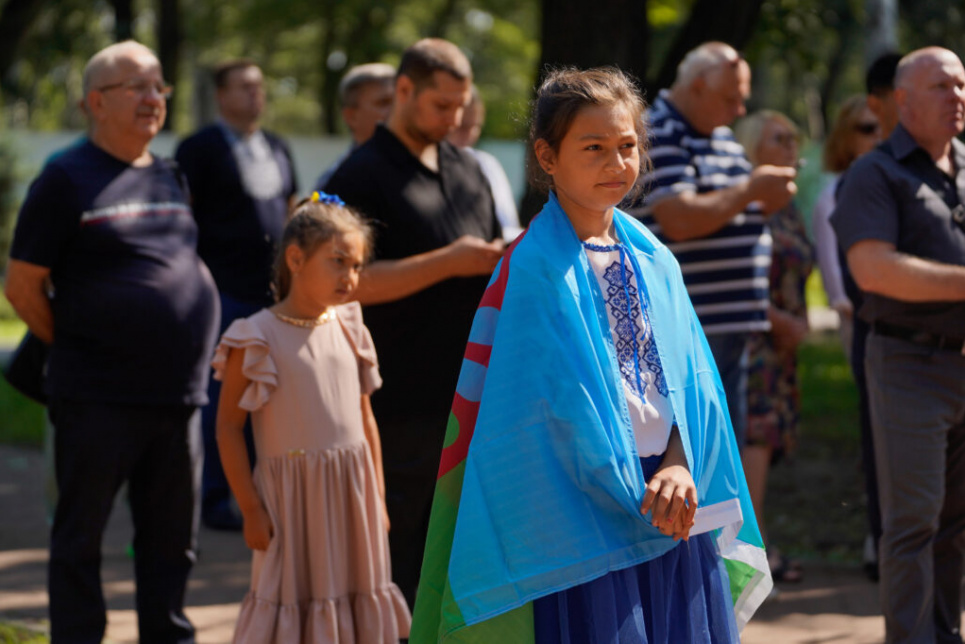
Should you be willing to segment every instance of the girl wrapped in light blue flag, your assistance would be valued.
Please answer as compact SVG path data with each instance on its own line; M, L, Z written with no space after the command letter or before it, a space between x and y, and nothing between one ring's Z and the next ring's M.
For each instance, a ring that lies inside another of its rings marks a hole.
M548 203L502 260L477 312L456 394L440 471L411 637L412 642L608 642L662 644L737 642L740 630L772 586L747 490L719 376L672 255L648 230L615 207L635 185L645 154L644 104L634 84L616 69L551 72L539 90L531 133L536 169L552 188Z

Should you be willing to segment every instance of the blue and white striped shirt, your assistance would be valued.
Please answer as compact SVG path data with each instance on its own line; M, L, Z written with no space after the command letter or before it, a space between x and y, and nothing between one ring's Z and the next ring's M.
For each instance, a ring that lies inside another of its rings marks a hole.
M696 131L670 103L665 89L654 102L648 114L653 170L642 175L640 181L646 191L642 200L627 210L650 228L671 250L680 264L686 286L704 331L708 335L714 334L770 330L767 318L769 276L772 240L762 212L752 203L721 229L704 238L674 243L666 238L652 215L653 205L684 192L706 193L732 186L746 180L752 169L741 145L736 141L729 127L718 127L708 136Z

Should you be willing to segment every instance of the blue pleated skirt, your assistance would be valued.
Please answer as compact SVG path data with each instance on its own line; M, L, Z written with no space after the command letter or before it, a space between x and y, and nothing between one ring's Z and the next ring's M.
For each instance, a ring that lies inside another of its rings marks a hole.
M713 536L706 532L683 541L663 556L630 568L611 572L604 576L534 601L535 644L730 644L739 642L727 572ZM641 459L645 478L649 479L662 460L662 455Z

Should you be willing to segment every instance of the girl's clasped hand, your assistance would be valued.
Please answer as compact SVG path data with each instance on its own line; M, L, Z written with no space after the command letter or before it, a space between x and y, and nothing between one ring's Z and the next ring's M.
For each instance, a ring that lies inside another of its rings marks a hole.
M692 477L685 465L676 464L668 465L664 464L648 483L641 508L641 514L645 515L650 512L653 526L659 529L661 533L676 540L688 541L690 529L695 525L694 517L697 507L697 498L696 487Z
M688 540L690 529L696 524L694 519L698 505L696 486L687 464L678 428L675 426L672 431L662 463L647 484L640 511L644 516L650 511L652 525L665 535L670 536L675 540Z

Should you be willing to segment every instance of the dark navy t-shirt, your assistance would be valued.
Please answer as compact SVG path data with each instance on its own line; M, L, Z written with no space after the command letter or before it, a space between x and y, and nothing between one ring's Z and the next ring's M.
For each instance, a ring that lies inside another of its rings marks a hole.
M172 164L157 159L148 167L133 167L86 141L52 160L33 183L19 215L11 252L11 258L50 268L54 294L52 304L55 337L48 367L48 394L55 397L116 403L204 405L209 359L216 339L218 306L213 280L196 253L197 231L184 186Z
M281 139L266 131L260 131L270 149L279 176L278 190L267 196L257 197L246 191L240 169L222 125L216 124L204 128L181 143L174 155L190 184L193 212L199 227L198 252L211 270L219 290L230 297L257 305L268 306L273 302L270 285L274 261L288 215L289 201L298 191L293 162L289 149Z

